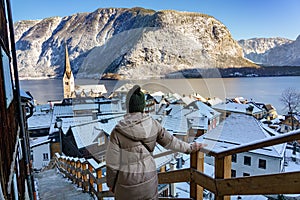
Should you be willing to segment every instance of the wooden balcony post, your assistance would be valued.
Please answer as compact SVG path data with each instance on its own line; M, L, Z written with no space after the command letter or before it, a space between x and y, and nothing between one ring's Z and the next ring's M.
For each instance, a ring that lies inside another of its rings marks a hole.
M99 181L102 177L102 169L97 169L97 178ZM97 192L102 192L103 188L102 187L102 183L97 183Z
M177 196L176 195L176 190L175 183L171 183L170 186L170 195L173 197ZM176 161L171 161L170 164L170 171L174 171L175 169Z
M90 173L89 176L89 191L92 195L93 192L94 186L94 180L92 176L93 172L93 166L92 165L88 163L88 168Z
M61 161L61 168L66 171L67 170L66 167L66 162L67 162L65 158L62 158Z
M231 176L231 154L230 156L226 156L221 158L215 158L215 179L221 179L230 178ZM230 196L225 196L216 194L215 200L230 200Z
M72 183L76 183L76 164L74 160L72 160L71 163L71 177Z
M83 185L83 190L84 192L88 192L88 179L87 168L87 164L85 161L82 165L83 175L84 173L83 178L83 182L82 187Z
M160 168L160 172L166 172L166 166L165 165Z
M69 176L71 172L71 162L68 158L67 163L67 167L68 179L70 179L70 176Z
M201 172L204 172L204 155L203 153L198 151L199 152L192 153L190 156L190 165L191 169L195 169ZM193 177L191 177L190 188L190 197L197 200L202 200L203 198L203 187L197 185L193 179Z
M76 162L76 183L78 187L81 187L81 183L80 185L81 182L80 180L81 178L81 164L79 160Z

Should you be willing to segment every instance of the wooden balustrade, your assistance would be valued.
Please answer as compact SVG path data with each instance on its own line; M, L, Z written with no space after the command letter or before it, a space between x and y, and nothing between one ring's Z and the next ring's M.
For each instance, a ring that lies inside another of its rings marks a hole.
M190 198L183 199L203 199L203 189L213 192L216 200L230 199L230 195L254 195L277 194L300 194L300 171L295 172L271 174L265 175L231 178L231 155L273 145L279 144L300 139L300 130L298 130L282 135L273 137L252 143L241 145L221 151L215 152L209 149L203 149L202 151L191 154L190 165L190 169L183 169L165 172L165 168L162 168L158 176L160 184L168 184L182 182L190 182ZM102 170L106 165L97 163L92 159L78 159L62 156L56 153L56 166L64 175L78 185L85 192L90 192L100 199L104 197L113 197L113 193L103 190L102 184L106 182L105 177L102 177ZM215 157L215 176L214 178L204 174L204 152ZM156 158L170 154L173 151L169 151L153 156ZM181 198L162 197L160 199L179 199Z

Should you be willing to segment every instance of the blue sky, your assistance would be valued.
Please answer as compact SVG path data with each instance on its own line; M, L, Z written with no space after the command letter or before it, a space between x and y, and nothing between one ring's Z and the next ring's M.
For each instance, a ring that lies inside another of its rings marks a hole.
M11 0L13 17L14 21L33 19L41 19L53 16L66 16L81 12L91 12L99 8L103 8L112 7L121 8L142 7L157 10L163 10L168 9L204 13L213 16L227 26L235 40L257 37L283 37L295 40L300 33L300 0Z

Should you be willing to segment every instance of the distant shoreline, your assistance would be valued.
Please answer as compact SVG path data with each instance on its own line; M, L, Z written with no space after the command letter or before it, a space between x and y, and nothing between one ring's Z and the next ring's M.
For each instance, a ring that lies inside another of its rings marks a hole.
M205 69L188 69L175 72L165 75L165 77L153 77L153 79L169 79L192 78L229 78L252 77L270 77L293 76L300 76L300 66L262 66L258 68L250 67L233 68ZM53 76L51 77L19 77L19 80L39 80L56 79L60 79L60 76ZM110 76L106 76L98 79L101 80L124 80L121 75L115 74L110 74ZM87 77L88 80L91 77ZM85 79L84 77L79 79ZM152 79L148 78L144 80Z

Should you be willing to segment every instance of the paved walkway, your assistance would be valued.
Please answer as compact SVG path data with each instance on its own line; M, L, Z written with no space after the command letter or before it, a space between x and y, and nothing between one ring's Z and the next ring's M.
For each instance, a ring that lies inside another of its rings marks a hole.
M38 196L40 200L93 200L93 197L89 194L87 193L83 193L81 188L78 188L76 185L71 183L67 178L63 178L62 174L58 173L57 173L56 169L49 169L51 170L46 170L42 172L38 173L35 174L35 179L37 182L38 192Z

